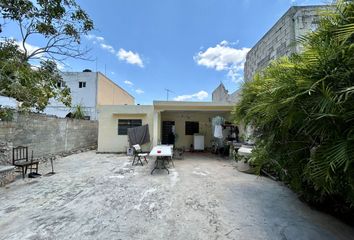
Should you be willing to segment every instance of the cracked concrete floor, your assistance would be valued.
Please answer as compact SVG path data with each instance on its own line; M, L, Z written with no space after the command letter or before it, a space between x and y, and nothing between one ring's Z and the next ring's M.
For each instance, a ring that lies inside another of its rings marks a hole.
M62 158L55 162L56 175L34 179L18 180L4 188L0 188L0 239L155 239L315 239L353 239L354 230L330 216L313 210L298 200L289 189L269 179L241 173L236 170L232 161L219 159L212 155L197 153L187 155L184 160L175 160L175 169L171 168L170 174L161 170L149 175L154 163L151 159L148 165L132 167L130 157L111 154L100 154L90 151ZM49 172L49 165L42 164L41 173Z

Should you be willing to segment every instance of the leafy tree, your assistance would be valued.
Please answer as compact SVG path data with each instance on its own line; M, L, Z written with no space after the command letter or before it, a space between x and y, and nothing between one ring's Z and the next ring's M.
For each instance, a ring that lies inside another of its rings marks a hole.
M73 0L39 0L35 1L27 0L0 0L0 13L3 19L15 22L18 26L22 38L20 44L24 51L23 60L25 62L31 59L41 58L44 54L46 58L62 60L68 57L83 58L88 49L82 49L80 42L81 36L92 30L94 26L92 21L84 10ZM31 52L27 44L30 39L39 37L44 38L44 44Z
M70 106L71 102L70 90L66 87L62 88L58 86L58 82L62 79L54 61L46 60L41 61L40 67L33 69L31 65L27 62L22 61L24 53L20 51L17 45L12 42L0 42L0 95L12 97L22 103L21 108L27 110L31 108L34 108L41 112L48 105L49 99L53 98L63 102L66 106Z
M304 37L300 41L304 48L302 53L279 59L255 76L254 80L244 85L241 99L235 108L234 115L235 119L253 125L256 129L256 148L252 155L252 160L257 167L258 173L263 169L274 172L304 199L312 203L330 205L335 210L342 212L354 212L354 2L342 0L323 14L317 30Z
M2 31L8 22L17 24L21 38L19 43L12 39L4 37L0 43L0 94L15 98L22 103L22 107L26 109L35 108L41 112L47 105L50 98L53 98L62 101L66 106L70 106L71 102L70 91L67 87L63 87L59 84L62 80L56 62L64 60L69 57L83 59L88 50L81 47L80 42L81 36L93 29L93 23L85 11L73 0L39 0L35 1L25 0L0 0L0 15L5 25L2 26ZM29 47L29 40L39 38L42 40L42 45L34 49ZM36 61L40 63L36 66L31 66Z

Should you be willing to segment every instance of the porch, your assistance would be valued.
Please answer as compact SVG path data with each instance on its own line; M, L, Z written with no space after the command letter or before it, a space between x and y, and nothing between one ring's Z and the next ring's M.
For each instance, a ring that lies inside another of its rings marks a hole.
M225 103L203 102L188 102L156 101L154 102L153 135L153 145L162 144L172 144L177 148L182 148L188 151L193 150L194 144L194 134L201 136L203 140L204 150L207 150L211 148L213 140L213 136L212 119L218 116L223 118L227 121L232 122L231 113L233 106L232 104ZM241 133L242 135L242 128L240 128Z

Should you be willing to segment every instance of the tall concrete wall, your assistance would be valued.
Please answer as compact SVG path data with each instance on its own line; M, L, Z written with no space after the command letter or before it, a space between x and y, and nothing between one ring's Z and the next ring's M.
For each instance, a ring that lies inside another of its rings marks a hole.
M14 114L14 120L9 122L0 121L0 164L9 164L11 161L11 155L12 147L19 146L28 146L30 151L34 151L34 157L44 157L50 155L55 155L80 149L97 146L98 122L96 121L81 120L57 118L55 117L37 114Z
M270 61L271 61L282 56L288 56L293 53L301 51L301 47L296 41L298 38L315 29L319 18L319 11L325 8L325 6L292 6L275 24L256 44L247 54L244 72L244 80L248 81L252 80L254 74L268 65Z
M222 83L212 92L212 102L227 103L235 103L238 101L240 92L238 90L230 94L229 95L228 91Z

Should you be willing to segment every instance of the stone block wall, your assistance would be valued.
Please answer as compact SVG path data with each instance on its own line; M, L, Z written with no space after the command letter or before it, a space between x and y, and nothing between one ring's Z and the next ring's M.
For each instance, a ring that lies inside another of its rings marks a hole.
M212 102L229 103L235 103L238 101L240 93L240 91L238 90L230 94L229 94L228 90L226 90L225 86L221 83L212 93Z
M256 44L248 53L246 59L244 71L244 80L248 81L252 80L254 74L268 65L270 61L271 61L282 56L288 56L292 53L301 51L301 47L296 40L301 36L316 28L319 16L318 12L326 6L292 6L275 24Z
M7 165L11 164L12 154L12 147L21 146L29 146L29 155L33 149L34 158L41 158L47 156L62 154L73 151L97 146L98 125L97 121L82 120L59 118L51 116L39 114L14 114L14 120L9 122L0 121L0 165Z
M9 183L13 182L14 181L16 177L15 170L13 166L1 166L0 164L0 187L2 187Z

